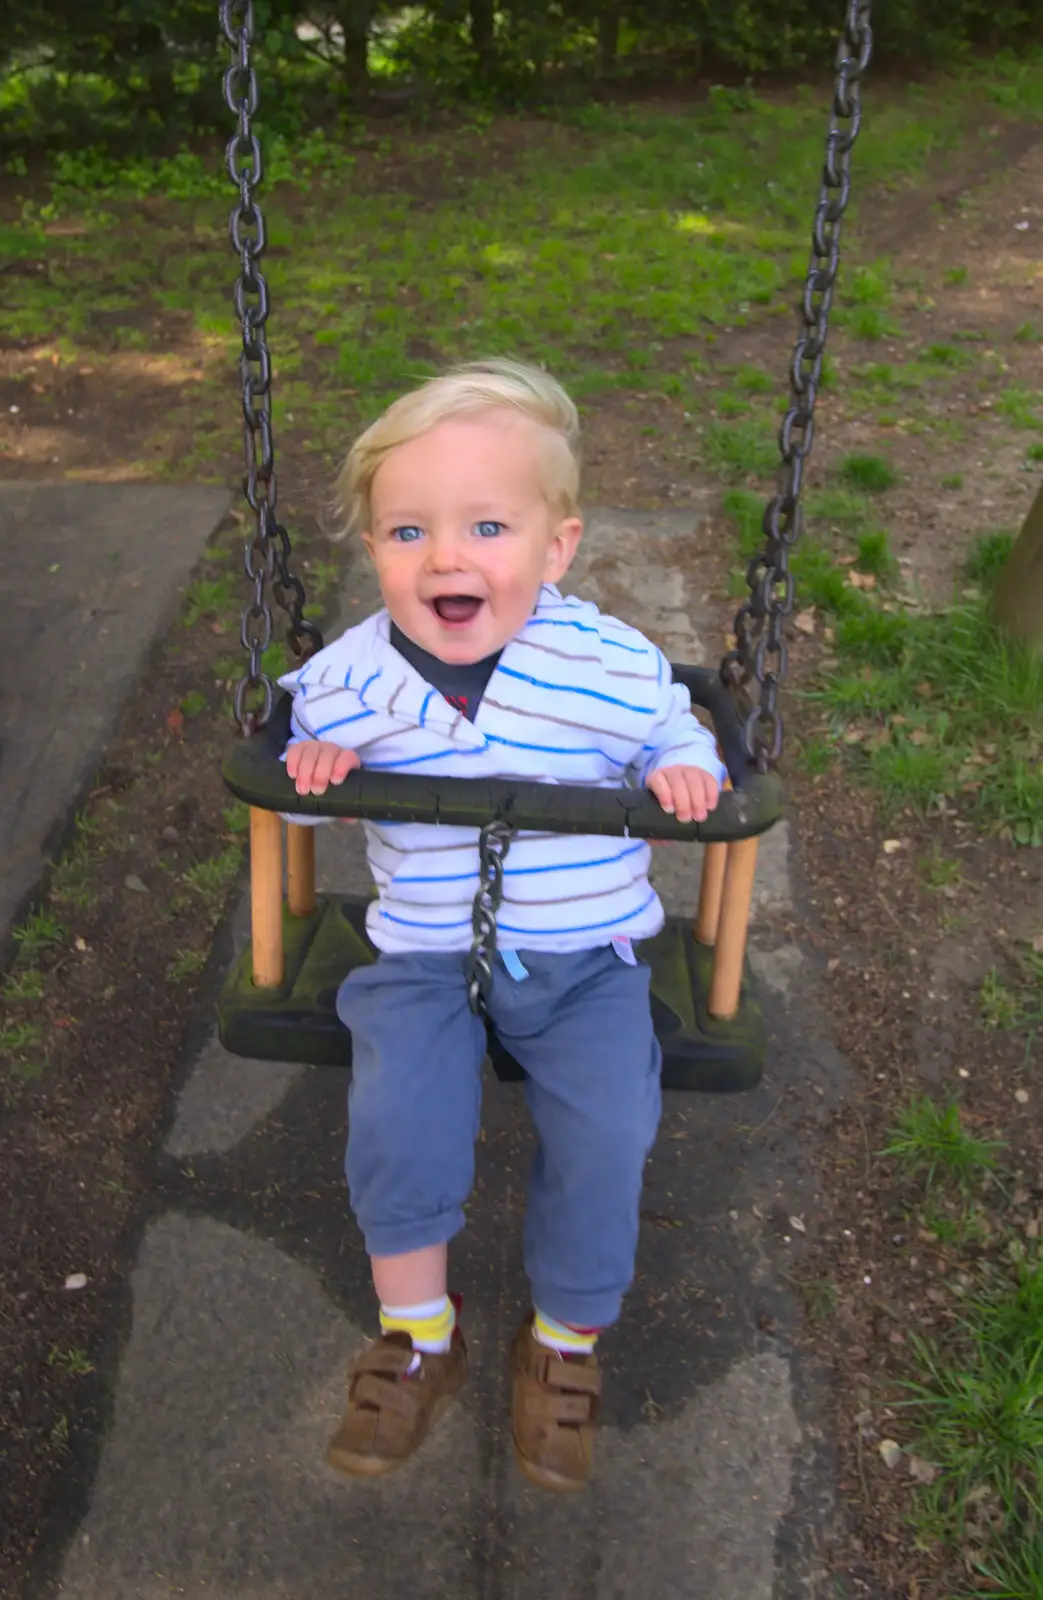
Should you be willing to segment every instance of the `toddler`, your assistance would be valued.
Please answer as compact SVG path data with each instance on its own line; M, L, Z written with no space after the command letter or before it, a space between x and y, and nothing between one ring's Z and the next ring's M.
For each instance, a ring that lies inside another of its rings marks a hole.
M300 794L320 793L360 765L377 770L599 786L644 785L681 821L706 818L725 776L711 734L696 720L661 651L631 627L558 590L581 538L577 411L563 389L545 373L506 360L461 365L400 399L354 443L339 481L344 505L374 564L385 605L281 681L295 696L287 768ZM642 1176L660 1116L660 1053L651 1022L648 969L633 946L661 929L664 912L648 878L650 848L641 840L522 832L509 848L488 1011L499 1038L526 1072L525 1090L537 1137L523 1241L533 1305L511 1348L513 1438L519 1466L536 1485L562 1492L581 1488L589 1475L600 1384L595 1342L617 1316L633 1275ZM486 1028L468 1005L466 966L479 865L476 828L366 821L368 857L378 892L367 917L378 960L346 977L336 1004L353 1043L346 1170L352 1207L365 1239L380 1307L381 1336L351 1366L346 1414L327 1451L330 1464L348 1473L377 1476L414 1454L464 1382L467 1356L447 1287L447 1251L472 1187Z

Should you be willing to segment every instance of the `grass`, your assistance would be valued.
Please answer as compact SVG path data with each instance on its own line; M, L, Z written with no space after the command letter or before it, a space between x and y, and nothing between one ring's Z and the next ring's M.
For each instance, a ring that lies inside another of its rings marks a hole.
M1040 1535L1043 1510L1043 1262L1038 1241L1027 1241L998 1211L986 1217L976 1198L986 1180L1008 1193L999 1162L1004 1145L968 1133L955 1101L940 1107L926 1095L912 1100L898 1118L885 1154L898 1163L906 1179L922 1186L923 1194L914 1212L941 1249L964 1264L947 1285L954 1311L942 1319L943 1334L928 1339L913 1330L908 1339L910 1361L893 1414L904 1417L911 1434L905 1456L927 1465L914 1492L908 1523L920 1549L948 1552L970 1576L972 1591L1007 1596L1009 1600L1039 1600L1043 1592Z
M892 317L882 310L871 306L862 306L855 309L846 319L853 336L869 341L883 339L896 336L900 330Z
M863 594L834 603L838 616L836 639L840 664L822 691L822 701L842 723L862 719L874 735L863 751L870 777L891 807L909 804L925 812L942 796L952 795L982 823L1020 844L1038 844L1043 826L1043 767L1040 762L1040 742L1043 735L1043 663L1003 639L991 620L984 599L971 599L934 614L896 609L888 613Z
M895 1160L909 1179L922 1182L928 1194L936 1183L969 1190L986 1175L996 1172L998 1153L1004 1147L998 1142L979 1139L964 1128L958 1105L953 1101L940 1108L930 1096L914 1097L900 1115L882 1154Z
M827 524L841 531L858 531L864 527L872 512L864 494L851 487L833 487L808 491L805 502L806 519L813 524Z
M819 736L813 736L802 743L796 755L796 761L801 770L811 777L819 777L831 769L838 757L834 742Z
M45 991L45 975L34 967L17 968L5 979L1 994L5 1002L32 1001L43 998Z
M199 974L206 965L209 952L205 949L187 949L178 951L175 957L167 967L167 976L170 982L177 983Z
M86 1353L81 1347L73 1346L67 1348L54 1344L48 1356L48 1364L56 1368L66 1376L81 1376L93 1372L94 1368Z
M222 814L225 827L229 834L236 835L242 834L248 831L250 824L249 808L244 801L235 800L231 804L224 808Z
M857 541L857 553L856 566L861 572L871 574L883 581L892 581L898 575L898 563L891 550L888 532L881 528L861 534Z
M997 968L993 967L983 978L979 994L979 1008L985 1026L994 1029L1010 1029L1017 1026L1020 1012L1017 997L1002 979Z
M988 1580L987 1592L1021 1600L1039 1600L1043 1567L1039 1520L1043 1502L1043 1266L1037 1254L1006 1272L992 1271L970 1298L952 1333L943 1340L912 1339L918 1374L907 1382L905 1410L915 1430L915 1451L935 1467L936 1480L922 1495L915 1520L929 1540L941 1539L964 1553L971 1571Z
M1019 428L1037 430L1043 429L1043 415L1040 408L1042 398L1038 391L1027 389L1021 386L1011 386L1000 393L994 404L994 412Z
M0 1052L16 1059L23 1057L28 1051L37 1047L42 1041L42 1029L39 1024L31 1022L9 1023L0 1032Z
M854 543L845 566L814 525L814 505L809 496L809 532L791 557L799 605L823 611L833 628L833 660L810 695L830 724L819 736L838 748L842 739L846 761L876 789L888 815L907 807L924 816L954 800L982 826L1021 846L1043 844L1043 660L1003 638L991 618L987 596L1011 547L1009 533L983 534L969 556L965 573L981 590L935 613L908 606L890 592L898 571L885 532L871 525L872 509L865 495L840 502L846 521L831 524ZM761 546L763 504L752 490L732 489L723 504L737 531L737 552L744 562ZM825 752L816 746L802 759L806 770L825 771ZM743 575L736 568L737 591Z
M194 718L206 711L208 704L207 697L199 691L193 689L181 701L180 708L186 718Z
M187 627L191 627L201 620L224 618L235 611L238 597L237 591L230 578L223 576L215 579L200 578L193 581L185 594L184 622Z
M761 368L748 365L741 365L732 377L732 385L744 394L766 394L773 395L779 392L780 385L776 376L768 373Z
M882 493L893 487L898 481L897 473L891 464L882 457L868 454L852 453L845 457L840 466L840 475L843 482L851 488L862 493Z
M979 992L979 1009L984 1026L998 1030L1031 1029L1030 1046L1038 1027L1043 1025L1043 954L1030 949L1023 954L1017 953L1008 964L1008 969L1004 974L995 966L984 976Z
M703 458L706 465L722 478L732 481L751 476L766 479L779 465L779 450L775 430L766 421L751 419L740 421L707 423L703 438Z
M78 910L85 910L96 903L97 897L91 883L91 870L104 852L99 837L99 822L82 812L75 821L72 839L59 860L54 864L51 880L51 894L53 898Z
M10 1021L4 1023L0 1029L0 1057L5 1063L5 1080L1 1097L8 1105L16 1100L22 1087L42 1076L47 1066L43 1025L33 1020Z
M800 1281L798 1285L804 1302L806 1315L811 1323L820 1324L829 1320L835 1310L837 1301L837 1287L829 1278L808 1278Z
M966 369L974 364L972 356L957 345L942 343L932 343L924 349L923 358L934 365L954 369Z
M964 571L967 577L987 590L992 590L1011 553L1014 542L1014 535L1006 531L998 531L980 536L965 562Z
M962 880L963 872L960 862L954 859L946 857L935 846L929 855L921 859L917 864L924 884L930 889L938 891L955 888Z
M183 874L182 881L187 892L176 897L173 905L175 910L183 910L200 904L211 923L216 923L223 911L229 890L235 881L242 863L243 855L241 846L235 842L217 856L198 863Z
M717 328L743 326L763 310L786 307L805 271L808 221L821 170L825 113L817 97L797 95L788 102L748 93L723 113L719 96L675 114L639 105L591 105L546 117L519 144L507 119L492 118L483 126L481 160L469 121L372 141L358 128L266 140L265 208L274 250L269 257L277 428L288 425L321 456L341 454L346 436L437 360L508 351L552 366L584 401L612 387L684 387L698 346ZM161 444L168 471L182 477L237 458L239 425L227 389L236 344L216 223L232 193L216 160L200 151L119 160L82 149L57 159L49 193L24 192L0 220L18 254L41 263L0 310L0 339L57 353L62 365L116 363L121 356L151 355L169 368L164 380L171 402L160 421L144 423L143 460ZM859 141L859 183L900 190L963 137L969 105L987 96L988 78L938 80L931 96L891 96L879 102ZM877 338L894 326L895 290L888 262L848 265L837 307L859 337ZM777 378L747 363L733 373L730 406L757 402L777 388ZM194 374L179 373L170 351L169 315ZM212 591L189 597L194 620L219 609ZM424 204L416 204L405 170L424 182ZM683 378L668 348L686 340ZM171 421L191 418L192 422L171 446ZM144 198L150 202L150 228L136 226ZM729 471L747 469L723 446Z
M68 928L47 909L40 908L32 912L21 925L12 929L12 937L17 947L19 963L34 965L40 956L62 944L68 936Z

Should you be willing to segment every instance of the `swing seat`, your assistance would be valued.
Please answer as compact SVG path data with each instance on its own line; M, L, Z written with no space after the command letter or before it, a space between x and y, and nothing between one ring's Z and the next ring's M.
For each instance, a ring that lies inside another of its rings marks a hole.
M429 779L360 771L322 795L298 796L281 760L289 729L289 698L280 701L265 728L229 748L222 771L230 790L258 812L384 818L477 826L502 818L516 829L602 834L727 845L763 834L782 814L782 788L776 775L758 773L746 754L737 710L717 674L708 669L674 666L672 675L689 689L693 703L709 712L732 786L705 822L684 824L663 812L648 791L582 788L500 780ZM336 993L347 972L377 958L365 932L366 898L312 894L301 914L281 905L282 980L264 987L254 982L254 955L248 945L227 980L219 1004L219 1037L229 1052L249 1058L345 1068L351 1065L351 1037L335 1014ZM689 922L671 918L660 934L638 947L652 970L652 1015L663 1053L664 1088L717 1093L744 1091L759 1083L764 1057L764 1026L746 965L735 1009L727 1019L710 1015L709 1002L715 950L697 940ZM489 1050L496 1074L503 1081L521 1080L525 1073L489 1030ZM281 855L275 865L274 893L281 899ZM310 848L314 830L294 829ZM277 903L273 931L280 933Z
M278 988L260 988L253 983L250 948L244 950L223 990L219 1006L219 1036L224 1047L236 1056L273 1061L298 1061L315 1066L351 1068L351 1038L334 1010L338 987L350 970L375 960L377 953L364 932L367 900L320 896L313 914L297 917L285 909L283 921L285 980ZM652 970L652 1008L655 1027L663 1052L663 1088L714 1093L737 1092L753 1088L760 1081L764 1052L763 1024L747 971L737 1014L727 1022L709 1017L706 1006L713 952L695 941L689 924L672 918L660 934L637 948ZM489 1054L499 1080L522 1081L525 1073L489 1027Z

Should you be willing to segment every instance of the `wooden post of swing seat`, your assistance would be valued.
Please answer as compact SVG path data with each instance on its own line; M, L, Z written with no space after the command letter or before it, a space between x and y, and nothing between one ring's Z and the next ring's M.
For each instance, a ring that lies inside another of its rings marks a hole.
M716 944L728 851L728 843L707 844L704 849L699 901L693 932L696 942L711 948ZM726 779L723 786L726 791L732 787L730 780Z
M282 925L282 821L276 812L250 807L252 953L253 982L259 988L275 988L283 982L284 968Z
M725 843L715 843L705 846L700 886L699 904L693 932L697 943L710 947L716 945L729 845Z
M310 916L316 909L315 827L289 824L287 831L287 900L289 912L296 916Z
M711 1017L723 1020L733 1018L738 1009L759 839L751 838L732 842L728 849L707 1011Z

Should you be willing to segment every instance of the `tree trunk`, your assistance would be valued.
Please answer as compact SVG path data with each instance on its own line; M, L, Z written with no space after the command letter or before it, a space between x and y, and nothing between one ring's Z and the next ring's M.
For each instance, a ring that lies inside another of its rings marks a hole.
M369 68L369 39L375 8L366 0L341 0L335 9L336 18L343 31L343 50L342 79L345 91L353 103L365 103L369 96L370 87Z
M1038 651L1043 651L1043 488L1041 488L1023 524L1010 556L999 578L993 598L994 615L1001 628L1011 637Z
M175 116L178 108L178 92L174 77L172 53L160 36L149 53L148 81L150 106L159 116L164 124L169 124Z
M600 75L605 76L612 72L617 59L621 14L621 6L618 0L602 0L597 22L598 68Z
M495 63L495 0L469 0L470 32L471 44L483 72L489 71Z

